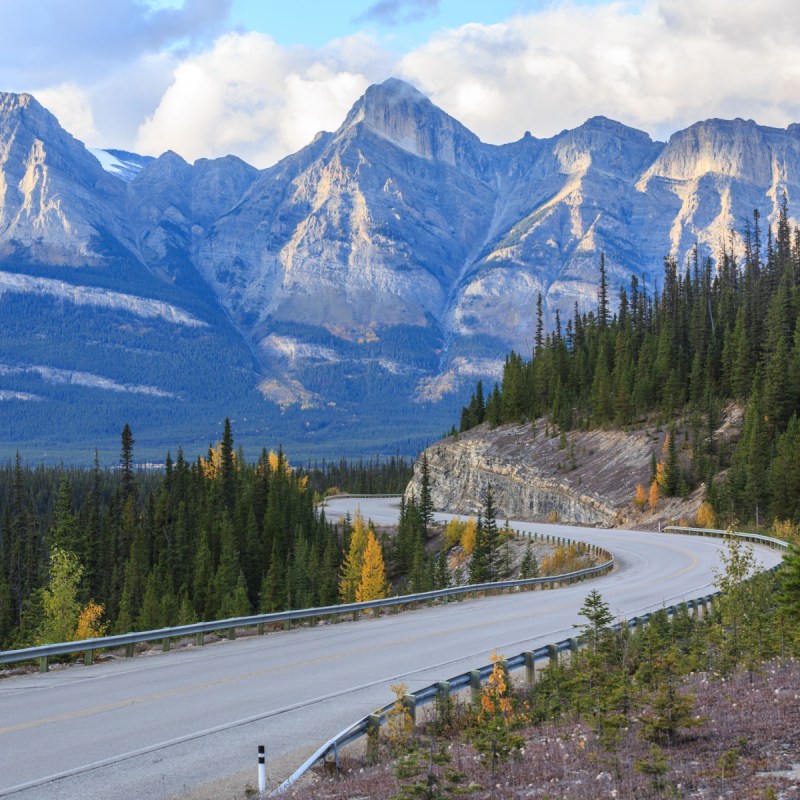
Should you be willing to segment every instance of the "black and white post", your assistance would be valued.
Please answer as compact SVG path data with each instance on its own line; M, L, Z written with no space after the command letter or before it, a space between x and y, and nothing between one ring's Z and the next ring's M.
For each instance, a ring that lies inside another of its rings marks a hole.
M265 745L258 745L258 782L260 798L266 798L266 778L265 755Z

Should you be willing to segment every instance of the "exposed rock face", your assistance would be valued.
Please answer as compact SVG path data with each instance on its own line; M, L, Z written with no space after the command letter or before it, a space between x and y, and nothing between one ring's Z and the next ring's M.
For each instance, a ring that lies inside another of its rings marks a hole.
M565 438L546 436L545 423L507 426L491 431L482 426L464 434L442 440L426 450L429 468L431 496L435 508L463 514L477 514L482 508L487 485L491 485L499 517L539 521L556 520L566 523L612 526L621 519L620 510L629 505L637 483L648 484L652 453L658 451L659 441L645 432L635 433L608 431L573 432ZM418 459L413 478L406 491L406 498L419 497L421 485L421 467Z
M682 260L698 241L703 254L717 251L757 208L765 226L776 219L785 191L792 202L800 193L800 125L781 130L742 120L700 122L659 144L641 132L600 116L545 140L529 136L501 147L486 144L407 83L392 79L367 89L336 132L321 133L304 149L261 172L232 156L189 164L171 151L155 159L115 150L90 152L29 95L0 94L0 270L68 282L61 299L71 304L85 285L162 303L208 323L207 334L224 350L234 340L248 352L247 385L281 406L347 407L348 418L387 418L387 398L417 424L438 414L430 429L410 431L414 442L453 423L444 407L479 378L497 380L507 351L529 353L535 332L537 294L542 293L547 320L596 304L599 255L604 252L612 295L635 274L653 285L661 281L665 254ZM75 326L75 342L104 340ZM134 337L117 351L135 353L138 344ZM76 360L65 343L63 368ZM43 363L49 355L42 351L30 363ZM198 356L197 371L209 369ZM302 429L318 424L304 419Z
M126 248L131 244L124 223L124 185L105 171L83 145L61 128L56 119L30 95L0 94L0 259L6 257L73 266L92 264L102 265L104 261L100 239L109 235Z

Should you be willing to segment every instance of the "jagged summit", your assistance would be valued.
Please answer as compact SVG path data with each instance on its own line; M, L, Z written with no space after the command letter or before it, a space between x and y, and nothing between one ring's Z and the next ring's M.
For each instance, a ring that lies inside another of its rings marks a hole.
M46 270L48 279L59 278L62 268L77 285L89 266L106 279L108 265L117 264L115 291L125 292L133 281L144 296L163 296L171 305L224 311L226 336L240 336L259 376L252 389L284 405L295 400L358 415L382 413L375 391L391 383L391 399L405 408L396 418L414 418L415 402L435 402L480 376L495 379L506 351L529 352L535 334L537 295L542 294L546 322L596 304L599 255L603 252L613 295L635 275L660 284L667 253L682 261L695 245L712 255L757 207L766 225L774 220L785 191L793 218L800 193L800 124L780 131L745 120L705 120L675 134L665 143L601 115L544 140L528 135L503 146L487 144L407 82L393 78L365 90L336 132L319 134L310 144L266 170L257 170L233 156L188 163L170 151L153 160L113 149L92 154L29 95L0 95L0 270ZM137 352L135 325L117 330L119 352ZM75 359L87 337L76 327ZM0 386L0 390L28 392L22 384ZM210 324L203 337L224 334ZM15 279L15 287L40 285ZM199 355L197 370L209 370Z
M341 130L346 131L363 126L413 155L447 162L454 165L466 148L480 144L479 138L433 103L423 94L410 84L397 78L390 78L382 83L370 86L350 111Z

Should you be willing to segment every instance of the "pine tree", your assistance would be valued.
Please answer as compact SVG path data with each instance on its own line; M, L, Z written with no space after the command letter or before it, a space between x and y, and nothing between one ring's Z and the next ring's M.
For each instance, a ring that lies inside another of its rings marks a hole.
M121 482L121 492L123 504L130 498L135 495L136 487L136 482L133 467L133 450L134 440L132 432L128 424L126 422L121 435L121 453L120 460Z
M427 456L427 451L423 451L421 462L420 491L419 510L423 526L425 536L428 536L429 528L433 521L433 504L431 495L429 463Z
M234 459L233 440L229 418L225 417L224 431L220 446L220 469L221 489L223 505L229 513L233 514L236 502L236 469Z

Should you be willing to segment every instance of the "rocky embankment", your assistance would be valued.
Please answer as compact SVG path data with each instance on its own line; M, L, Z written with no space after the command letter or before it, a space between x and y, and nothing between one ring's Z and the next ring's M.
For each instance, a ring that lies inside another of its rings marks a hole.
M575 431L562 435L541 420L534 424L510 425L491 430L485 424L466 433L444 439L426 449L433 508L460 514L476 514L481 510L487 486L491 485L499 517L611 527L615 526L656 527L659 521L692 520L702 499L702 488L687 498L662 498L654 510L637 511L632 502L637 484L650 485L653 454L660 460L665 430L653 427L630 431L607 430ZM406 497L419 497L421 485L421 457L415 466L414 476L406 491Z

